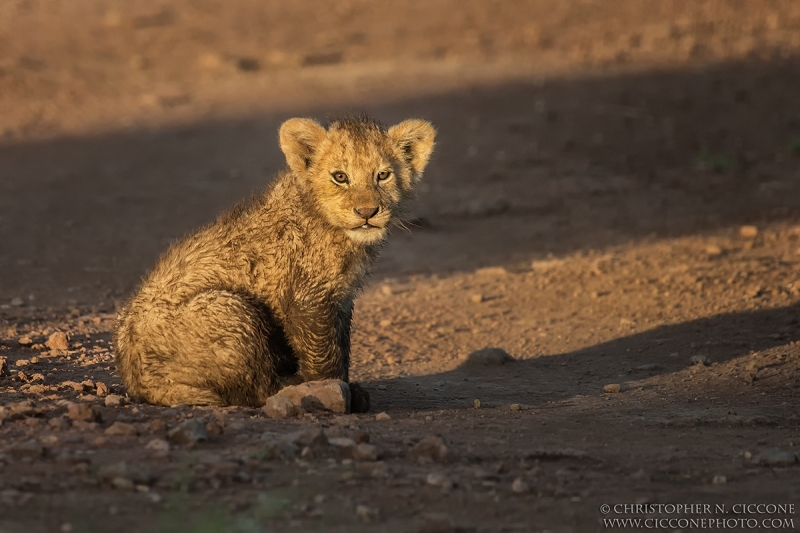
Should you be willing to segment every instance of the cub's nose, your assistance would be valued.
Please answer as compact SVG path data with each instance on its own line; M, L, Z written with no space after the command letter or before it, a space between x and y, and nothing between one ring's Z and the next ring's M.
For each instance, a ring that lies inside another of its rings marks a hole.
M379 211L379 207L362 207L358 208L354 208L355 213L366 220L367 220L376 215Z

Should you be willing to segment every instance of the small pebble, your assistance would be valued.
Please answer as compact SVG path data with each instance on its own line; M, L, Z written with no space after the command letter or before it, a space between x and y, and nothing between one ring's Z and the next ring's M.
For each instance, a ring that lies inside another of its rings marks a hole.
M480 409L481 407L481 403L479 399L474 399L473 402L473 407L476 409Z
M375 420L380 421L391 420L391 416L387 413L386 412L382 412L375 415Z
M521 478L516 478L513 482L511 488L513 492L520 494L529 492L529 487L527 483Z
M107 385L105 383L101 382L96 382L96 392L97 396L102 397L106 397L109 393L109 389Z
M50 335L45 345L52 350L68 350L69 346L68 338L66 334L62 332L55 332Z
M715 475L712 480L712 484L718 485L725 484L727 483L727 479L726 476L722 475Z
M426 479L426 483L429 485L440 487L445 489L449 489L453 487L452 481L446 476L442 473L438 472L432 472L427 475Z
M373 462L378 460L379 456L378 448L374 445L363 443L356 446L353 450L353 459L357 461L362 461Z
M358 504L355 509L356 515L362 522L368 523L372 522L377 519L379 513L378 509L370 507L366 505L362 504Z
M191 446L200 442L204 442L208 441L208 436L205 428L205 424L201 421L196 419L189 419L174 428L168 432L168 438L172 443L189 445Z
M431 435L424 438L413 447L410 453L411 457L420 460L430 460L442 462L448 460L448 449L441 437L433 435Z
M741 237L748 238L754 238L758 235L759 231L757 227L752 225L745 225L741 227L739 232Z
M74 421L95 422L101 422L102 420L101 413L93 406L86 403L73 403L71 402L67 404L67 418Z
M169 442L163 439L152 439L146 444L145 449L160 453L166 453L170 451L170 446Z
M521 409L521 408L520 404L511 404L510 406L510 410L513 411L520 411Z
M119 407L125 404L125 398L120 395L114 394L108 394L104 400L104 405L108 407Z
M107 435L116 436L134 436L138 434L138 431L135 425L129 423L116 421L103 432Z
M482 303L484 300L484 296L481 294L475 294L471 295L470 300L474 303Z
M34 343L33 342L31 338L27 336L23 336L18 339L18 344L21 346L26 346L24 347L30 346Z
M134 490L134 483L130 479L123 477L119 476L114 478L110 481L113 487L119 490L124 490L129 491Z
M603 387L603 392L608 393L619 393L621 390L621 385L619 384L608 384Z

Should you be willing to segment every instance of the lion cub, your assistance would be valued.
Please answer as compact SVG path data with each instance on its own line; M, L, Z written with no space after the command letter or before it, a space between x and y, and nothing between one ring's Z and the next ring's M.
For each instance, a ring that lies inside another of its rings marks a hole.
M348 381L351 323L354 299L392 224L397 219L422 174L434 146L435 128L424 120L408 120L386 129L369 118L348 118L331 122L325 127L310 119L297 118L286 121L279 130L280 145L289 165L264 194L220 217L217 221L182 240L168 250L118 316L114 334L117 369L130 395L156 404L263 405L266 399L287 385L324 378ZM357 385L351 385L353 412L369 410L369 395Z

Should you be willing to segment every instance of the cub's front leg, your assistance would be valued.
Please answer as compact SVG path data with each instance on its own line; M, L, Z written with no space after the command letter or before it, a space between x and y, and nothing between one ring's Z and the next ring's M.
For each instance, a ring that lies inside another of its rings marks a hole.
M305 381L336 379L349 382L350 336L353 308L352 301L340 307L330 303L324 304L295 305L287 315L286 333L290 344L298 357L299 368L298 375ZM351 412L367 412L370 407L369 394L357 384L350 384L351 398Z

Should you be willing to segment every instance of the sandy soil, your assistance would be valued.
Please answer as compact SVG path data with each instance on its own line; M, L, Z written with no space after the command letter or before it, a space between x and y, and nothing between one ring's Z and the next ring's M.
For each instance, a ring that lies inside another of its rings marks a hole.
M8 372L0 380L0 532L99 531L531 531L576 532L638 529L607 526L602 519L638 516L600 511L602 503L724 503L729 514L704 513L697 518L766 518L734 512L733 504L798 502L800 347L800 66L800 5L787 1L508 1L318 2L195 1L118 3L83 0L61 3L28 0L0 4L0 351ZM439 127L439 146L421 187L411 233L395 234L356 310L353 374L372 394L374 412L363 415L309 415L302 419L273 420L254 409L159 408L125 402L109 344L115 309L169 243L265 185L283 164L276 140L277 126L288 116L325 117L346 110L366 110L388 124L414 115L431 120ZM353 459L348 448L302 442L315 430L376 445L378 460ZM202 420L210 439L192 446L164 443L169 431L189 419ZM484 347L501 347L515 360L493 366L469 361L468 354ZM57 331L68 334L67 346L49 342ZM437 435L445 447L425 446ZM793 513L765 516L795 521Z

